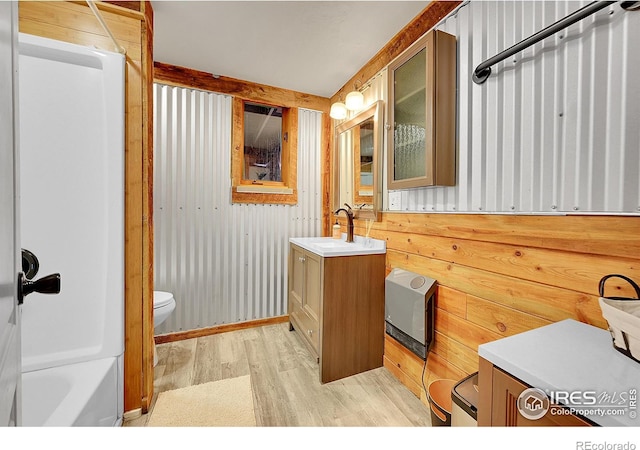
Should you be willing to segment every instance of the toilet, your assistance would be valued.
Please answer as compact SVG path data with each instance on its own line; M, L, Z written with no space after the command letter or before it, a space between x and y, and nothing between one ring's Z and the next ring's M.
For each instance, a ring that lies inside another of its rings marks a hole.
M154 300L154 329L164 322L170 315L176 307L175 300L172 293L161 291L154 291L153 302ZM154 345L154 368L157 364L157 353Z

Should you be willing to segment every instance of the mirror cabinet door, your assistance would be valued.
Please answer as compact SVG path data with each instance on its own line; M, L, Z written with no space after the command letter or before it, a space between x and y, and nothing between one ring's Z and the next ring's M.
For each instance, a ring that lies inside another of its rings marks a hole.
M350 119L340 124L336 128L334 158L334 189L333 210L338 209L346 203L353 207L355 218L378 220L382 205L382 166L383 102L377 101Z
M340 208L346 203L352 206L354 205L354 162L355 144L354 140L355 128L346 130L337 135L339 170L338 172L339 192L339 202L334 206L334 210Z
M456 62L456 36L435 29L417 41L404 53L388 66L389 116L389 122L392 126L388 134L388 190L433 186L453 186L455 182Z
M373 203L373 187L374 175L373 166L374 144L374 121L371 117L352 129L353 138L354 176L354 203L357 205Z
M394 115L393 132L393 180L399 181L426 177L427 166L426 161L426 143L425 139L426 121L426 47L421 50L404 62L394 71L393 98L393 111Z

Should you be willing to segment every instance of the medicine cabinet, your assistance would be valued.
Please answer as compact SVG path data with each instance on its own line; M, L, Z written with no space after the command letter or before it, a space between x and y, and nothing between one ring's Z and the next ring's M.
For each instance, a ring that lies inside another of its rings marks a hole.
M383 113L384 105L383 101L377 101L347 121L337 126L335 131L334 175L334 187L333 210L338 209L346 203L352 206L356 219L366 219L379 220L381 212L382 182L382 171Z
M456 36L437 30L433 30L420 39L389 65L389 95L388 168L388 186L389 190L431 186L455 186L456 74Z

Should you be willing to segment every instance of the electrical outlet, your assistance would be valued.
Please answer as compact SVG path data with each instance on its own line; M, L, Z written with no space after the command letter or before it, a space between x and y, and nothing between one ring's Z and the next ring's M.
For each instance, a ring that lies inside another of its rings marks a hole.
M399 191L390 191L389 194L389 210L392 211L397 211L401 210L401 192Z

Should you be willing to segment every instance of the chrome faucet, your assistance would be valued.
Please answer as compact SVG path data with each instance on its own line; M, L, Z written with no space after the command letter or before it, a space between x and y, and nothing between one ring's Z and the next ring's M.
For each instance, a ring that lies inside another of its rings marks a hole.
M346 208L338 208L333 214L338 215L340 211L344 211L346 213L348 222L347 231L347 235L346 242L351 243L353 242L354 224L353 222L354 216L353 212L350 206L346 202L345 204Z

